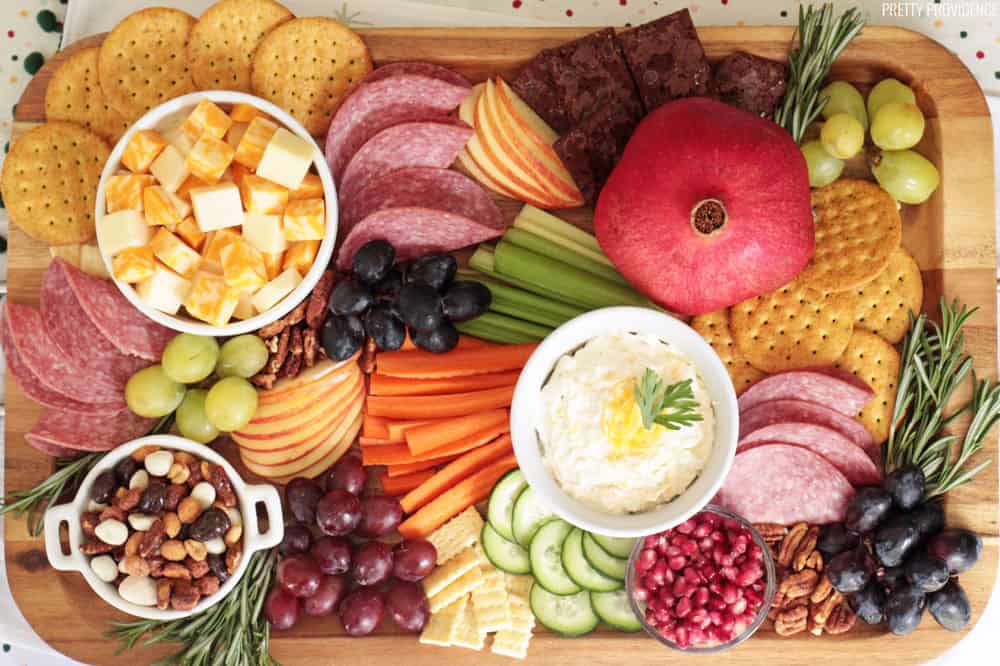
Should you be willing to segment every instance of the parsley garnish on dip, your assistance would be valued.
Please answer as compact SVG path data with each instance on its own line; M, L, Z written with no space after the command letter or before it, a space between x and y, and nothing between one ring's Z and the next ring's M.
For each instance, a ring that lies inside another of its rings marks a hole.
M677 496L699 476L712 452L714 433L714 412L709 392L691 360L653 335L623 332L596 336L572 354L561 357L540 393L541 415L537 428L545 465L565 493L587 505L607 513L622 514L646 511Z

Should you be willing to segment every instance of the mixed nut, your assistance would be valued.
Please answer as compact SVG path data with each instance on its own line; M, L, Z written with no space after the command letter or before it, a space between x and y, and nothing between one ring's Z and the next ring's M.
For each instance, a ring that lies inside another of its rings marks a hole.
M231 481L222 467L199 459L189 453L145 445L97 476L92 486L88 506L79 521L87 540L80 547L84 555L90 556L90 567L100 579L116 586L122 599L137 605L185 611L193 609L202 598L214 594L237 569L243 554L242 517Z

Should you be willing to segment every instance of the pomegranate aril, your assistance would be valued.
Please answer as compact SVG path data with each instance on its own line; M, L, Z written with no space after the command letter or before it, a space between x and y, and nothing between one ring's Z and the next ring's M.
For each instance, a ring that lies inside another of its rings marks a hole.
M689 629L689 640L691 645L698 645L704 643L706 639L706 634L699 626L691 626Z
M692 611L692 604L691 600L685 597L678 600L673 610L676 617L683 618L687 616Z
M642 579L642 586L651 591L655 591L663 584L654 579L650 573L647 573Z
M684 556L680 555L675 555L677 556L670 557L666 564L671 570L677 571L685 567L687 560Z
M729 611L721 613L721 618L720 627L723 631L728 632L732 632L736 622L736 617Z
M665 550L664 555L671 558L682 555L682 551L681 548L675 545L668 545Z
M699 539L706 537L710 535L712 531L712 525L706 522L702 522L696 526L692 532L692 536Z
M732 581L735 580L738 574L738 570L732 566L727 567L721 567L719 571L722 578Z
M750 589L751 589L757 592L763 592L766 586L764 580L762 579L755 582L750 585Z
M748 604L754 608L759 608L763 600L762 595L750 588L746 588L743 592L743 598L745 598Z
M677 533L685 535L691 534L695 528L695 523L693 519L689 519L673 528Z
M688 619L689 622L695 625L699 625L709 622L709 618L708 611L702 608L696 608L690 612L690 615Z
M661 536L660 534L645 536L644 543L644 549L650 549L655 550L660 542Z
M713 610L720 611L724 610L729 606L722 598L717 596L713 596L708 603L708 607Z
M657 593L655 601L659 603L662 607L667 608L672 607L675 602L675 597L670 590L664 587L660 589Z
M724 533L720 530L715 530L711 532L710 536L713 541L717 543L723 542L726 538Z
M751 560L758 561L763 561L763 551L761 547L756 544L752 544L748 550L748 554Z
M658 586L664 585L664 575L669 565L663 560L658 560L654 565L647 575L648 578Z
M710 610L708 613L710 621L713 626L717 626L721 625L722 621L722 613L717 610Z
M685 626L681 626L676 629L674 641L679 647L685 648L690 645L688 628Z
M706 535L707 536L700 537L698 543L698 547L703 553L710 554L714 548L715 544L711 537Z
M722 598L726 604L730 604L734 603L743 596L742 590L731 584L726 584L722 589Z
M650 597L650 591L646 588L641 586L633 587L632 594L633 598L638 602L643 603L647 602Z
M701 586L696 589L692 599L695 605L699 607L702 607L706 605L710 597L710 593L707 587Z
M676 578L676 575L674 571L668 568L664 573L664 585L672 585Z
M690 585L683 577L679 577L674 582L671 588L672 593L677 597L685 596L686 592L688 592Z
M690 583L694 585L704 582L704 577L699 571L692 567L689 567L683 570L683 577Z
M635 562L635 568L638 573L644 573L653 567L658 559L656 551L652 549L646 548L641 551Z
M739 599L728 606L728 610L734 617L740 615L745 612L748 603L746 597Z
M742 567L733 581L742 587L749 587L749 585L758 580L763 576L763 569L755 562L751 562Z

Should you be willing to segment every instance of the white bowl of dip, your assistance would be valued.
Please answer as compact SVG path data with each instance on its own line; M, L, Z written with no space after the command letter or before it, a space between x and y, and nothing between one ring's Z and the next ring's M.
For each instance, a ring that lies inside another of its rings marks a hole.
M531 487L552 512L577 527L604 535L623 537L643 536L673 527L699 512L716 495L735 457L739 425L737 396L724 364L702 337L684 323L662 312L640 307L613 307L588 312L562 325L541 342L524 367L517 383L511 409L511 432L518 465ZM647 360L668 383L693 377L692 385L703 421L670 432L657 425L651 441L633 450L607 437L597 400L611 397L610 382L624 383L640 377ZM563 388L576 386L581 396L554 403L552 391L542 392L554 380ZM603 355L600 345L617 340L626 348L621 355L608 347ZM651 348L651 343L663 343L663 352ZM554 404L564 404L567 413L557 412ZM597 339L598 345L587 350L587 344Z

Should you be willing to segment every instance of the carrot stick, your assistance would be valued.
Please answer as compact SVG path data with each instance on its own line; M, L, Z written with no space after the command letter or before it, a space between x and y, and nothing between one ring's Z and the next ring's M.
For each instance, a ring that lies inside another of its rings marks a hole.
M384 494L391 496L399 496L404 494L415 488L425 482L433 476L435 472L432 470L425 470L406 475L394 477L390 477L386 475L381 476L380 481Z
M433 450L423 455L439 457L446 455L459 454L468 452L492 441L498 436L510 432L509 420L501 422L445 446Z
M425 505L399 526L399 532L405 538L419 538L424 537L462 511L488 496L497 480L508 471L517 467L516 457L511 453L466 478Z
M417 426L407 429L404 434L405 439L411 453L415 456L419 456L468 437L483 430L508 421L508 412L503 408L490 411L475 413L455 418L436 421L421 426Z
M514 391L514 385L491 389L462 393L433 396L369 396L366 405L368 412L377 416L400 419L437 418L458 417L510 406Z
M416 462L414 458L405 444L392 444L380 446L370 446L362 448L362 464L365 466L380 465L392 465Z
M361 447L372 446L383 446L390 445L405 444L405 439L399 439L396 440L389 438L390 439L360 436L359 439L359 443Z
M389 438L389 434L385 423L386 419L369 414L365 414L362 427L361 437Z
M538 343L527 343L516 345L495 345L479 348L453 350L446 354L436 354L419 350L412 350L380 353L377 358L376 370L379 374L407 378L437 378L481 374L513 370L522 368Z
M466 453L440 470L433 479L410 492L401 501L401 505L406 513L411 513L432 500L437 496L463 479L477 472L499 458L512 451L512 441L509 435L504 435L487 445Z
M481 348L491 346L489 342L473 337L461 335L455 349L466 349ZM418 349L407 331L404 341L400 349L404 351Z
M458 458L458 455L452 455L433 458L406 464L390 465L386 467L388 477L394 477L406 475L415 472L432 468L442 464L448 463Z
M389 432L389 438L399 441L405 441L405 431L414 427L436 422L438 420L416 420L396 421L386 420L386 426Z
M394 395L407 396L444 394L492 388L516 384L520 370L511 371L435 379L410 379L377 374L371 375L369 387L370 394L383 396Z

